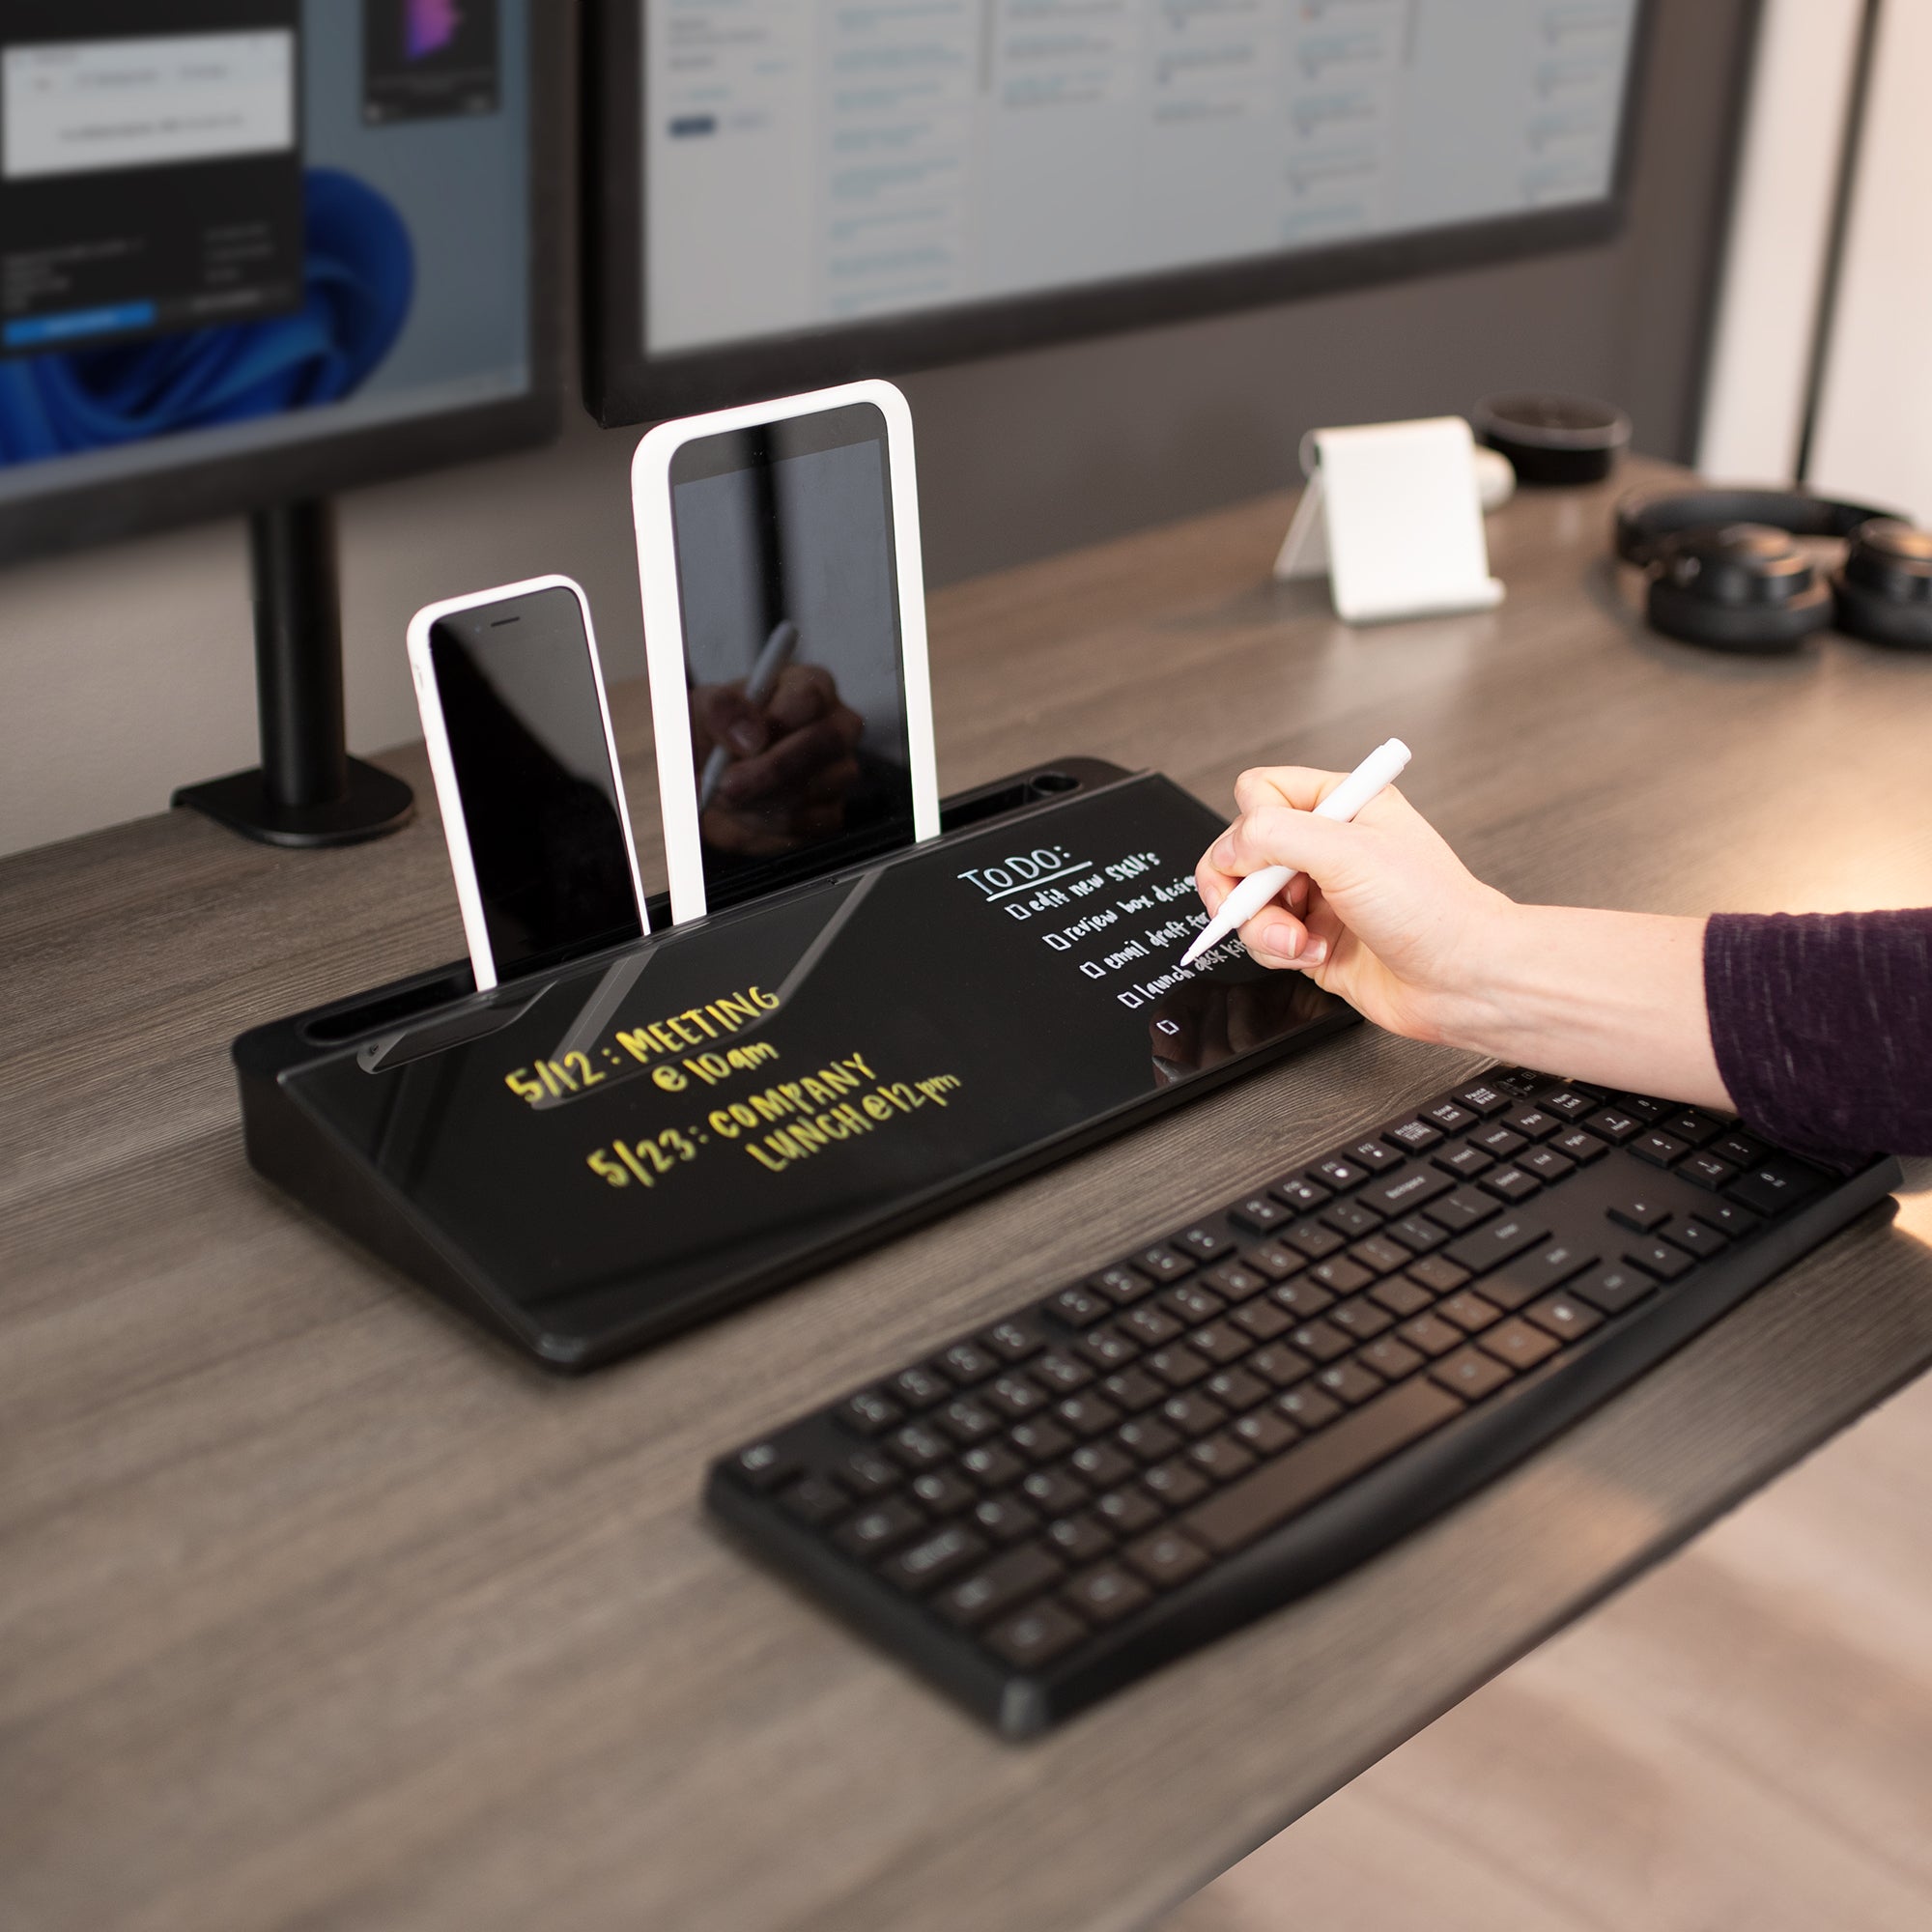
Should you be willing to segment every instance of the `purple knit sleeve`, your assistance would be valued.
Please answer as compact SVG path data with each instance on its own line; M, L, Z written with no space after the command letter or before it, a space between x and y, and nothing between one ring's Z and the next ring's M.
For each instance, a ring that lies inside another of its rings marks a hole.
M1719 1068L1743 1119L1762 1135L1792 1150L1841 1158L1870 1150L1910 1155L1932 1152L1932 909L1833 915L1716 915L1707 922L1703 975Z

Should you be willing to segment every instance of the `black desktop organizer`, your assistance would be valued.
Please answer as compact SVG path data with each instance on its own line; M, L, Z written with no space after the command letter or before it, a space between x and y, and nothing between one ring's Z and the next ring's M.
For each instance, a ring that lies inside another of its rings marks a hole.
M645 939L477 994L467 962L412 977L249 1031L234 1044L249 1162L283 1190L545 1367L567 1373L602 1363L829 1264L1352 1023L1353 1012L1296 975L1266 975L1228 944L1188 976L1173 970L1201 915L1186 875L1222 819L1164 777L1074 758L949 799L938 840L669 929L658 899Z

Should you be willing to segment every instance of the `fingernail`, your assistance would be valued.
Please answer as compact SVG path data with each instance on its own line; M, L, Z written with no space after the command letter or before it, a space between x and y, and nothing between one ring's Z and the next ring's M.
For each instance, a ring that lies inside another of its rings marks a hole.
M742 755L751 755L760 749L760 734L755 726L748 723L742 723L728 729L726 736L733 749Z
M1314 940L1309 943L1302 955L1302 963L1311 966L1317 966L1323 962L1326 956L1327 950L1324 942Z
M1210 863L1218 869L1226 871L1232 868L1234 862L1234 842L1231 836L1224 835L1215 844L1210 855Z

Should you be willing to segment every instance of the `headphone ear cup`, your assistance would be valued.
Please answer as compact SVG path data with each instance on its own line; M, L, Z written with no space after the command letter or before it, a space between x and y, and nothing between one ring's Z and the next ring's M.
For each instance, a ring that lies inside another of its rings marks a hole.
M1932 650L1932 534L1893 519L1877 519L1861 526L1852 535L1843 566L1833 578L1836 628L1853 637L1889 647Z
M1832 621L1833 594L1789 534L1761 526L1734 525L1718 529L1692 529L1672 541L1662 554L1647 590L1646 611L1649 624L1668 637L1720 650L1758 654L1795 650Z

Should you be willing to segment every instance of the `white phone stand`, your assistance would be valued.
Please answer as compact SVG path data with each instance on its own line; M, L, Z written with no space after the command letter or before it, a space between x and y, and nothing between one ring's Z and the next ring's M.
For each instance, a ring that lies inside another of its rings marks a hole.
M1346 622L1366 623L1494 608L1504 597L1504 585L1490 573L1483 519L1485 486L1471 431L1463 417L1447 417L1311 431L1303 441L1303 467L1309 478L1273 568L1277 581L1327 573L1335 611Z

